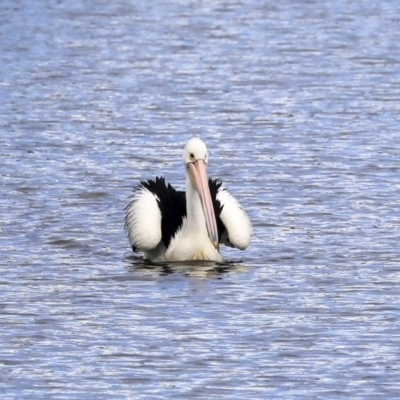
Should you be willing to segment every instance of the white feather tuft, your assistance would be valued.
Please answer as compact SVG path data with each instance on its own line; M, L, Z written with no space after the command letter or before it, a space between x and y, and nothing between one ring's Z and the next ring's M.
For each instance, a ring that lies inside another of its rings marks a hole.
M131 246L135 247L138 251L149 251L155 249L160 242L162 237L161 228L161 213L157 203L158 197L147 189L142 187L137 190L133 196L133 199L126 209L126 218L125 226Z
M244 212L239 203L227 190L221 187L217 194L217 198L223 207L220 217L226 228L227 229L230 243L235 247L241 250L245 250L248 246L250 242L252 234L252 226L250 220L245 212Z

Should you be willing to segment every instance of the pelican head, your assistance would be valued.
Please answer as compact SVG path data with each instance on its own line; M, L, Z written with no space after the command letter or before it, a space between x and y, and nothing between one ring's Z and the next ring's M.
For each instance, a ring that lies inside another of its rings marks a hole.
M187 143L184 149L183 156L183 164L187 167L189 163L194 162L197 160L203 160L206 165L208 162L208 154L207 147L201 139L197 138L191 138Z
M206 170L206 166L208 162L208 153L206 145L198 138L191 138L185 147L183 154L183 162L186 167L191 186L199 195L206 225L208 235L215 248L218 248L218 233L214 209L209 188L208 180Z

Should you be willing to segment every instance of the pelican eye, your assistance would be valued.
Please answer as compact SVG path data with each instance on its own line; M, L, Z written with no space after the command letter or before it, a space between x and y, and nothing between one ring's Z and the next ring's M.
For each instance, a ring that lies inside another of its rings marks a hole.
M194 161L195 159L195 157L193 153L190 153L189 157L191 161Z

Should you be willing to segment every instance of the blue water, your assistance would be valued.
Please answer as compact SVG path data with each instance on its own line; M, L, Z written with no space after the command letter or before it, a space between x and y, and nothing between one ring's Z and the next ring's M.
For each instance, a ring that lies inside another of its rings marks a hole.
M4 1L0 4L0 176L0 392L2 399L54 398L211 399L399 398L400 332L399 162L400 56L399 4L393 0L375 3L365 0L260 2L256 1L70 1ZM181 190L184 186L184 171L181 161L182 147L191 136L201 136L210 151L209 176L221 178L249 214L254 226L254 239L247 251L223 249L226 263L148 265L132 253L123 230L124 208L133 187L141 180L161 175Z

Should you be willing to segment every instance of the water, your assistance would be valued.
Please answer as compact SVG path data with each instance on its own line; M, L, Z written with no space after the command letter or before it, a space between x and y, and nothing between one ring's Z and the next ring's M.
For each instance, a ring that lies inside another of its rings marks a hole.
M234 2L214 1L68 1L16 2L5 0L0 6L1 127L0 132L1 181L0 214L0 392L3 399L57 398L207 399L268 398L400 398L398 377L400 328L399 171L400 52L399 7L396 1L286 1L275 3L246 0ZM254 240L247 251L223 250L227 263L148 265L132 254L123 230L124 209L134 184L161 173L179 189L185 182L180 153L188 137L200 135L210 149L209 175L221 178L247 211L254 223Z

